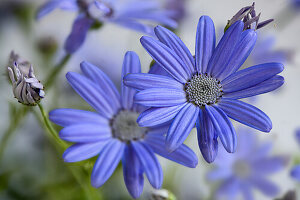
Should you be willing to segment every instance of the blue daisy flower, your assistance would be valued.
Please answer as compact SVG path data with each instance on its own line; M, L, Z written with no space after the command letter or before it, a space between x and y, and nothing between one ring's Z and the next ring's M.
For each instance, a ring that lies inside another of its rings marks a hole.
M93 157L99 155L92 172L91 178L91 182L94 187L100 187L108 180L116 168L120 160L122 159L124 179L127 188L132 197L136 198L139 197L143 189L143 173L145 173L151 185L155 188L160 188L163 180L163 176L161 167L154 153L188 167L195 167L198 162L197 157L191 149L182 144L177 150L172 153L167 152L164 147L165 135L168 126L146 127L139 127L136 121L139 115L145 108L132 102L136 91L122 84L121 95L120 95L113 83L98 67L86 62L81 62L82 75L72 72L67 73L66 77L69 83L78 94L96 110L96 112L72 109L57 109L50 112L49 116L51 121L59 125L64 127L59 134L60 138L66 141L77 143L70 147L64 152L63 157L65 162L76 162L88 159ZM124 59L123 66L122 77L129 73L139 73L141 69L139 58L134 52L127 52Z
M86 37L88 31L94 24L101 23L112 23L131 29L151 35L153 35L153 26L144 22L152 22L162 24L172 28L177 28L177 23L173 18L175 11L163 9L157 1L147 0L128 0L124 1L118 0L67 0L51 0L42 5L37 14L37 19L41 18L58 8L63 10L80 12L78 16L75 20L73 24L72 30L65 43L65 50L72 55L83 43Z
M283 169L289 160L282 156L271 156L270 153L272 149L272 144L268 142L267 143L259 144L255 134L249 133L252 131L245 129L241 129L239 132L239 142L237 152L231 156L222 148L220 148L220 153L214 163L215 165L213 170L209 172L207 178L211 181L219 181L220 183L215 193L215 199L228 199L233 200L238 199L240 193L245 200L254 200L252 189L257 189L265 195L271 197L275 197L279 192L279 187L268 179L269 176Z
M243 31L244 23L239 21L230 26L215 48L215 30L213 22L208 16L202 16L199 21L197 30L196 41L195 59L182 41L172 32L160 26L155 27L156 36L159 40L146 36L141 37L142 45L157 63L161 66L171 75L170 77L153 74L136 73L127 75L124 80L125 84L140 91L135 96L135 103L150 107L139 116L138 120L139 126L156 126L172 120L166 139L166 147L171 152L178 148L185 140L196 123L197 128L200 151L207 162L213 162L217 154L219 137L227 152L234 152L236 148L236 133L229 117L239 122L264 132L269 132L272 127L271 121L267 115L257 108L238 99L249 97L269 92L276 89L282 85L284 81L283 77L276 75L283 70L283 65L279 63L266 63L254 66L238 71L252 50L256 41L257 35L255 31L250 29Z

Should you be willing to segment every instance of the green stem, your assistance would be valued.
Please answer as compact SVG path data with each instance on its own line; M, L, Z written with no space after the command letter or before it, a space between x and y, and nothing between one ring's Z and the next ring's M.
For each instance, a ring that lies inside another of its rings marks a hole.
M45 88L50 88L52 84L53 84L57 77L66 65L69 60L70 60L71 56L71 54L66 54L60 62L60 63L57 64L52 70L49 74L50 75L46 78L45 85L44 83Z
M10 139L17 128L21 123L24 118L24 117L27 113L29 109L28 107L23 107L12 117L13 119L10 123L8 128L7 129L4 133L1 139L0 144L0 160L2 159L3 155L9 139Z
M60 139L56 131L53 127L47 115L44 110L43 106L39 103L38 102L38 106L41 112L43 118L44 124L48 130L48 131L55 140L63 149L67 148L67 144Z

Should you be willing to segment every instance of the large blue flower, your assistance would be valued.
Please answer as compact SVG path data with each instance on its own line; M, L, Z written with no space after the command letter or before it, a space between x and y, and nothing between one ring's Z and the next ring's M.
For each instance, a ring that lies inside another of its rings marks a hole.
M81 62L81 69L84 75L69 72L66 76L70 84L77 93L94 108L98 112L70 109L57 109L50 112L50 120L55 123L64 127L60 132L60 136L63 140L76 143L70 147L64 152L63 157L66 162L75 162L85 160L100 154L93 168L91 180L93 187L99 187L107 181L114 171L121 159L123 164L124 181L130 194L135 198L139 197L143 189L143 173L145 173L151 185L155 188L161 188L163 176L161 167L154 153L156 153L164 157L188 167L195 167L198 162L197 157L191 149L182 144L175 152L170 153L165 150L164 146L166 126L152 127L139 127L136 121L138 116L144 108L132 102L136 91L122 84L121 95L120 95L110 79L98 68L87 62ZM139 58L134 52L129 52L125 55L123 66L122 77L129 73L139 73L141 69Z
M74 53L83 43L86 37L88 31L96 22L105 23L112 23L141 32L151 35L153 35L153 26L143 22L146 21L162 24L176 29L177 23L173 18L175 14L174 11L163 9L157 1L153 0L128 0L124 1L118 0L50 0L39 9L37 16L38 19L46 15L55 9L58 8L65 10L78 11L79 14L73 25L71 33L68 37L65 44L65 48L68 53Z
M267 143L259 144L255 135L255 134L250 133L250 130L242 129L239 132L239 142L236 154L230 155L222 148L220 148L220 153L214 163L215 167L212 171L208 173L208 179L211 181L219 181L220 184L215 193L216 199L227 199L229 200L242 199L237 197L240 192L245 200L253 200L254 198L252 193L252 189L256 189L268 196L273 197L277 195L280 189L275 184L268 180L268 176L269 176L283 169L287 163L287 158L280 156L271 156L270 153L272 149L272 144L268 142Z
M182 144L196 124L197 128L199 146L203 156L207 162L213 162L217 154L218 144L218 136L228 152L234 152L236 148L236 135L234 127L228 117L254 128L264 132L269 132L272 127L271 121L267 115L257 108L237 99L253 96L274 90L282 85L284 81L283 77L276 75L283 70L283 65L279 63L267 63L254 66L238 71L250 53L254 46L257 36L255 30L247 30L243 31L244 25L242 21L235 22L226 32L217 46L215 48L215 29L212 21L208 16L204 16L199 19L196 40L195 59L181 40L173 33L167 29L159 26L154 29L158 40L145 36L141 38L141 43L155 61L169 73L171 77L152 74L130 74L123 79L125 84L140 91L135 96L135 102L150 107L138 117L138 123L142 126L154 126L173 120L166 137L166 146L169 151L174 151Z

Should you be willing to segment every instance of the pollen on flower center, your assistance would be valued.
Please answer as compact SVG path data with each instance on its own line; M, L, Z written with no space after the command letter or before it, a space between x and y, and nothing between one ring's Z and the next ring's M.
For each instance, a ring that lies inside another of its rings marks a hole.
M112 133L115 138L117 138L122 141L128 142L132 140L137 140L141 139L146 135L148 130L144 127L140 127L136 121L139 115L140 114L132 111L125 110L121 110L112 120L111 123Z
M216 103L218 99L222 96L223 92L222 91L222 86L218 80L214 78L204 74L197 74L193 76L191 80L186 83L185 90L189 102L193 103L198 106L203 106L212 104Z
M240 160L241 161L236 161L234 164L233 168L236 175L241 178L246 178L250 175L251 171L251 169L249 165L249 164L244 161Z

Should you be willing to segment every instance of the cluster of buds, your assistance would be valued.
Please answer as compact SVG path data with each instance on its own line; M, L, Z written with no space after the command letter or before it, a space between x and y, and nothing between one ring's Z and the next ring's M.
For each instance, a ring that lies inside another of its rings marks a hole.
M33 68L31 64L27 61L22 61L19 57L18 55L13 52L11 52L11 53L8 66L8 74L13 86L13 93L16 99L21 103L25 105L35 106L45 95L43 86L37 78L35 77Z
M248 29L252 29L256 30L261 28L267 25L273 21L275 20L273 19L269 19L262 22L259 22L260 17L261 13L260 12L257 16L256 14L255 7L255 3L254 3L250 6L248 6L244 7L237 12L232 18L233 19L228 20L228 22L225 28L225 31L233 24L238 21L242 20L244 23L244 30Z

